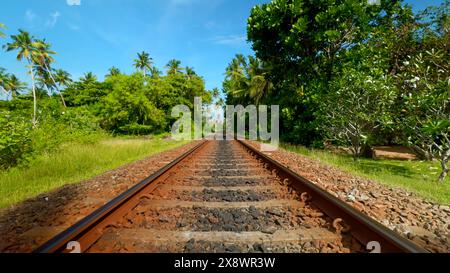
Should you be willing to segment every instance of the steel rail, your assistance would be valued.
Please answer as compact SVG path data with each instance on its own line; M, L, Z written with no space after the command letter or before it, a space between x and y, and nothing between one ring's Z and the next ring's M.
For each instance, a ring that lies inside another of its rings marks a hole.
M343 201L337 198L307 179L297 174L283 165L263 153L254 147L243 141L237 140L240 144L263 160L265 163L269 164L269 168L274 169L278 171L278 175L282 180L287 179L293 188L302 193L307 193L311 199L310 201L327 215L333 219L342 219L346 226L350 228L349 232L361 243L365 246L370 242L377 242L381 247L381 253L427 253L429 252L414 243L382 225L368 216L358 211Z
M68 243L72 241L80 242L81 252L86 251L101 235L101 229L111 224L110 218L117 219L117 214L123 214L137 204L139 200L132 200L155 183L154 182L160 178L170 170L189 156L193 155L197 151L204 146L207 141L202 141L197 145L148 177L109 202L64 231L54 237L33 251L33 253L54 253L69 252L66 248Z

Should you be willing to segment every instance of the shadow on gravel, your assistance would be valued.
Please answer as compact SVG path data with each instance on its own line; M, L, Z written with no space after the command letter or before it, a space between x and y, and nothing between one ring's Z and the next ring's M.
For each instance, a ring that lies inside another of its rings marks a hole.
M0 211L0 252L30 252L37 247L63 230L76 221L75 217L80 218L96 208L101 203L90 202L83 196L81 188L83 184L68 185L48 193L40 195L13 206Z

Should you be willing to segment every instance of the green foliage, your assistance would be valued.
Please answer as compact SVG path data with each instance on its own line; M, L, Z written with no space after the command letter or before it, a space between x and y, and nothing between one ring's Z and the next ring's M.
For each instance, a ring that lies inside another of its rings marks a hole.
M91 75L87 74L86 76L78 81L71 84L65 89L64 94L66 99L67 105L72 107L79 106L89 106L96 105L104 97L105 97L112 88L110 84L106 82L99 82Z
M152 59L149 54L143 51L142 53L138 53L138 57L134 62L134 67L138 69L142 70L144 76L146 76L148 71L151 69L152 65Z
M245 57L242 55L238 54L228 66L225 73L226 77L223 86L224 91L227 96L227 104L249 104L251 103L258 104L269 95L274 85L267 79L268 69L265 64L258 59L252 56Z
M367 1L355 0L341 0L337 1L319 0L302 0L298 1L280 0L275 1L254 7L248 20L247 32L256 54L269 70L265 78L274 84L273 92L264 96L266 101L280 105L282 112L280 128L281 134L285 141L310 145L321 142L324 137L324 132L319 130L320 104L325 96L330 92L333 81L338 80L346 64L356 64L367 59L369 52L361 54L358 49L377 31L381 32L394 26L393 21L400 21L404 17L397 15L409 9L401 6L400 1L381 1L381 5L368 5Z
M355 157L362 155L364 146L374 144L375 140L375 136L378 128L389 126L392 122L392 118L389 111L394 102L395 95L389 78L383 75L371 75L366 72L352 68L344 70L340 79L333 82L332 87L332 91L323 97L320 114L321 120L320 125L328 139L337 141L338 144L350 146L352 153Z
M0 29L4 29L7 27L2 23L0 23ZM6 35L2 32L0 30L0 38L6 37Z
M165 125L164 114L147 98L144 89L144 80L142 75L134 74L130 76L122 75L111 77L107 80L112 87L111 92L105 97L102 100L99 107L100 111L99 113L101 120L102 127L115 133L136 134L146 134L164 129Z
M0 110L0 169L7 169L27 159L27 155L32 151L31 139L30 135L31 127L28 121L21 117L18 117L9 111Z
M423 158L440 160L442 168L441 181L450 170L447 166L450 156L450 137L448 123L450 119L449 52L450 1L446 0L442 5L428 8L422 12L414 14L411 8L398 0L392 1L382 0L380 5L372 5L363 0L274 0L268 3L254 6L248 19L247 30L248 38L256 54L255 60L263 64L258 70L260 77L255 83L249 75L249 65L243 55L237 55L228 66L223 87L229 104L254 104L260 102L280 105L281 112L280 129L282 140L292 143L321 147L325 141L332 141L337 144L350 146L355 158L370 150L370 145L409 145ZM261 88L265 82L271 84L270 88Z

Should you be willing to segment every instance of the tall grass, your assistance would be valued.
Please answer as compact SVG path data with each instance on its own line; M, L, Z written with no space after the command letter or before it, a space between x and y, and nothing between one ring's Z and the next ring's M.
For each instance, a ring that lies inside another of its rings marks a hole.
M85 179L89 178L131 162L139 160L162 151L177 147L187 143L177 141L157 139L153 140L117 138L108 138L96 143L80 143L76 142L64 144L56 150L37 156L27 167L17 168L13 168L8 171L0 173L0 208L6 207L19 202L23 200L71 183L75 183Z
M382 159L377 160L365 159L360 159L355 162L351 156L336 154L327 151L308 149L304 147L284 144L282 147L287 150L292 151L317 160L336 167L352 174L367 178L378 182L384 184L399 188L402 188L415 193L429 200L435 201L444 204L450 204L450 180L449 176L442 184L437 182L440 170L439 163L435 162L413 161L388 160Z

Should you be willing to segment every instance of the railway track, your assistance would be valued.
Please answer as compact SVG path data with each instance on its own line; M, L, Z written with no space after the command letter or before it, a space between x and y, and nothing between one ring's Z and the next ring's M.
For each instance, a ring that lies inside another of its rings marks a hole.
M371 242L380 245L380 252L427 252L408 240L384 227L263 154L251 146L241 141L204 141L157 172L39 247L35 252L69 252L67 244L74 241L79 244L81 252L95 253L138 252L300 252L336 252L340 253L367 252L366 245Z

